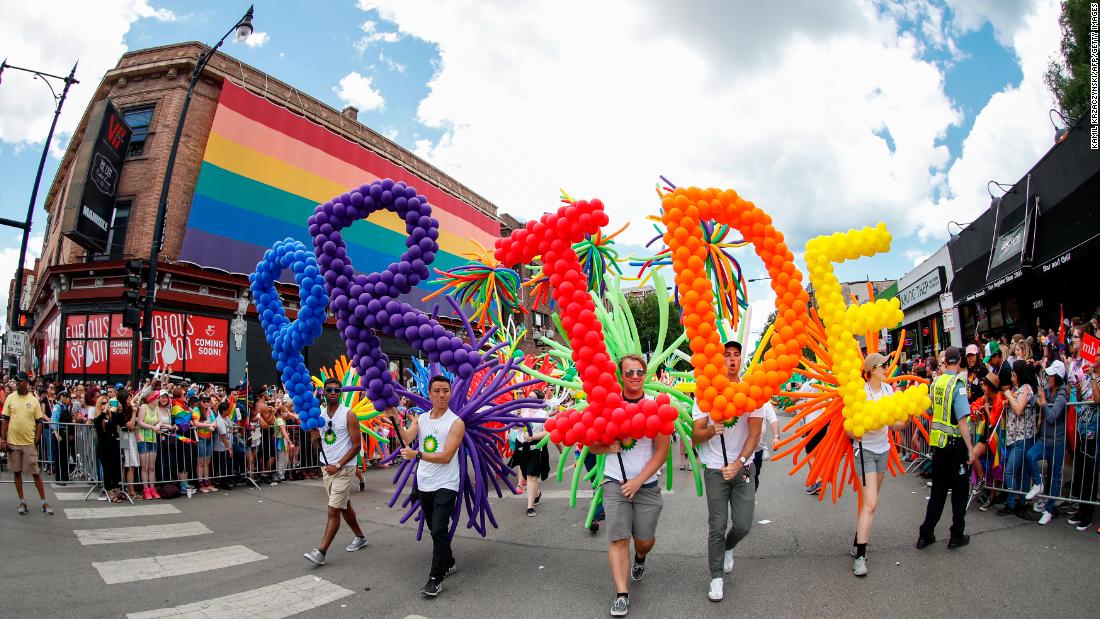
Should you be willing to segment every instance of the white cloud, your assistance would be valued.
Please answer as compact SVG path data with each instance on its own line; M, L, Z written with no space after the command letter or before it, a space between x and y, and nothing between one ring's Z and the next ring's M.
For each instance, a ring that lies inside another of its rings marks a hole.
M417 151L510 213L532 217L557 205L557 188L564 186L576 197L598 196L605 200L613 225L635 220L622 241L641 244L650 233L639 214L658 212L653 185L661 172L677 183L734 188L769 212L797 249L812 235L885 220L894 230L903 229L912 205L930 200L933 174L942 174L950 158L946 148L936 143L961 116L943 93L943 77L938 67L920 59L919 44L889 19L863 3L776 5L775 11L749 8L747 17L719 2L710 4L712 15L692 3L683 14L623 0L583 5L586 18L575 19L580 3L528 4L457 2L429 6L423 2L389 0L369 4L405 34L438 44L441 62L417 111L420 121L445 133L435 144L417 143ZM892 152L882 135L887 131L895 144Z
M372 20L366 20L360 27L364 34L353 46L361 53L365 52L370 46L376 43L393 43L398 41L401 37L400 32L390 31L378 31L376 22Z
M64 19L58 18L58 7L50 3L28 2L6 11L0 23L0 40L5 44L8 61L15 65L66 76L74 63L79 60L76 77L80 81L69 90L51 149L53 156L60 157L103 75L117 64L119 57L128 50L123 40L132 23L144 17L169 22L177 18L171 11L153 8L147 0L105 0L101 2L75 2L65 4ZM54 104L47 88L29 74L7 69L0 87L0 141L14 144L17 148L43 143L52 120ZM63 85L54 84L59 94Z
M1015 44L1015 35L1020 28L1035 15L1037 10L1047 3L1030 0L945 0L954 14L954 27L962 33L980 29L986 22L990 23L998 40L1007 48ZM1052 23L1057 24L1057 13Z
M896 247L931 237L945 239L944 221L973 215L986 206L985 181L993 175L1012 182L1050 145L1050 130L1044 118L1050 98L1040 80L1047 58L1058 49L1056 0L1034 0L1040 7L988 1L966 6L952 1L953 12L911 1L893 13L889 3L838 2L734 3L708 0L669 10L663 2L631 2L519 4L470 1L439 4L413 0L360 0L360 6L396 26L401 34L437 44L440 57L417 119L444 133L437 141L416 140L414 150L515 216L529 219L556 207L559 186L577 197L601 197L615 226L632 221L621 243L643 244L652 232L641 216L660 210L652 188L659 173L678 183L733 188L771 214L797 256L809 237L884 221L894 234ZM980 26L990 19L998 37L1006 37L1024 67L1024 83L995 96L978 117L958 163L943 143L948 128L961 123L962 113L944 93L944 65L925 59L929 48L946 50L951 61L962 56L955 38ZM774 298L767 281L750 285L754 333L760 329ZM738 252L753 278L762 267L756 257Z
M251 48L258 48L264 46L269 40L269 34L266 32L253 32L244 42L245 45Z
M1010 36L1010 49L1017 58L1023 75L1021 83L994 94L977 116L970 132L963 142L962 152L941 180L944 198L934 201L926 201L911 211L911 220L923 238L944 238L948 221L969 222L989 206L990 198L986 190L989 179L1014 184L1053 144L1054 130L1046 116L1055 101L1043 81L1043 75L1050 57L1057 52L1060 39L1058 22L1059 8L1056 0L1041 0L1033 10L1020 12L1025 15L1018 24L1004 13L989 15L998 31Z
M339 85L332 90L343 103L357 107L361 112L384 109L385 101L380 92L372 86L372 78L353 71L340 80Z
M4 246L0 251L0 308L8 308L9 286L15 275L18 262L19 246L21 242L21 234L13 233L4 233L2 242ZM24 263L25 268L33 268L35 259L39 256L44 238L41 234L34 234L28 240L27 252ZM4 318L0 318L0 323L4 322Z
M170 10L166 9L157 9L152 7L147 0L134 0L131 12L139 18L152 18L158 21L165 22L170 22L175 21L179 18Z
M405 73L407 66L406 64L399 63L383 53L379 52L379 61L383 63L386 67L392 71L403 74Z
M390 127L382 130L381 133L383 136L392 141L396 142L399 134L399 131L395 128Z

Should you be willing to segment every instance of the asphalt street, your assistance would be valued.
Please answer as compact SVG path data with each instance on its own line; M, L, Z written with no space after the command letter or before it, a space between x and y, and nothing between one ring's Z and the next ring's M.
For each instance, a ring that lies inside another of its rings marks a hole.
M324 493L318 481L295 482L138 505L172 505L174 513L70 511L86 508L117 510L123 505L57 499L55 492L75 492L74 487L49 489L57 515L18 516L11 484L0 485L0 606L3 616L114 617L230 596L278 602L259 615L346 617L605 617L614 592L607 568L605 533L590 534L583 527L585 499L574 510L568 507L568 481L548 480L537 517L527 518L525 498L507 496L492 503L500 525L485 538L461 527L453 545L460 571L446 581L438 599L422 599L417 593L427 576L431 552L430 538L417 542L412 526L398 524L400 513L388 507L391 471L367 471L367 491L353 494L353 503L371 545L357 554L344 551L352 533L342 527L325 566L316 568L301 555L318 544L324 523ZM869 549L869 576L853 578L847 552L853 534L855 501L850 492L836 504L804 495L800 479L788 476L789 461L765 463L751 534L737 547L735 572L727 578L725 601L716 604L706 599L706 501L695 495L690 473L676 470L672 494L668 494L645 578L631 587L631 617L750 616L762 617L863 616L929 617L939 614L980 617L1065 614L1091 616L1100 605L1100 534L1075 532L1062 518L1044 527L972 508L966 521L972 544L956 551L946 550L948 514L937 532L939 543L920 552L914 548L917 526L923 517L928 489L920 478L887 478ZM75 531L162 525L199 534L142 542L106 543L101 533L79 533L89 544L81 544ZM146 580L126 581L135 559L181 554L188 560L223 560L193 573L157 577L157 570L178 569L178 560L160 559L138 564ZM265 588L291 581L282 595ZM309 592L334 590L333 602ZM242 603L231 615L247 617L248 604Z

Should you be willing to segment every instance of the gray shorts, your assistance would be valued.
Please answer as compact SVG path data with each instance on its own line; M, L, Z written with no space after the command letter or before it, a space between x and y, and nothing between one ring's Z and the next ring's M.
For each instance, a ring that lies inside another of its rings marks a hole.
M663 500L660 489L655 481L651 487L641 487L631 500L622 495L620 482L606 477L603 488L603 500L609 541L616 541L628 539L632 536L639 540L653 540L655 536L658 519L663 507Z
M877 473L880 475L885 475L887 468L887 464L889 452L879 454L865 449L857 449L854 455L854 463L858 474L862 477L865 470L868 473ZM860 460L862 451L862 465Z

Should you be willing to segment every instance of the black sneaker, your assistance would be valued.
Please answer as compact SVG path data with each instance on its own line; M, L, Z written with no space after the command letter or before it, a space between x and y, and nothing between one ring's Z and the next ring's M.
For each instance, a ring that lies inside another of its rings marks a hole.
M947 546L949 550L953 550L959 548L968 544L970 539L969 535L963 535L956 537L952 537L949 541Z
M987 496L982 496L979 500L979 511L984 512L989 511L993 507L993 503L992 499Z
M934 543L936 537L932 536L927 538L923 537L918 537L916 544L916 549L922 549Z
M533 503L535 506L539 505L541 498L542 495L541 490L534 500Z
M448 578L454 575L458 571L457 562L453 562L444 575L444 579Z
M435 597L442 591L442 583L429 579L422 589L420 590L420 594L427 597Z
M624 616L628 614L628 607L629 603L628 598L621 596L617 596L611 606L609 611L611 616Z
M588 528L588 531L592 534L596 534L600 528L600 524L598 520L593 520L591 524Z
M365 490L365 481L361 480L359 482L359 491L362 492Z
M631 572L631 579L634 581L640 581L644 575L646 567L645 563L638 563L632 559Z
M535 517L536 515L536 511L532 506L531 508L527 508L526 513L528 517Z

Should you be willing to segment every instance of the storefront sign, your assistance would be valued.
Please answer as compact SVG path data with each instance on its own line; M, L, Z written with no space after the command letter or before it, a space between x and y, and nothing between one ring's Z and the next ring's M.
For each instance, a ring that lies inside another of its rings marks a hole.
M939 303L943 319L943 327L946 332L952 332L956 329L955 318L955 310L954 305L953 294L949 291L940 295Z
M1056 268L1069 262L1072 258L1072 252L1066 252L1066 253L1045 264L1042 265L1041 270L1044 274Z
M223 374L227 372L228 362L228 320L180 313L153 312L153 360L152 369L165 369L177 372Z
M81 145L77 152L72 182L63 211L61 233L91 252L102 252L106 250L121 171L132 133L119 111L106 99L96 104L89 113L92 120L85 131Z
M1100 339L1086 333L1082 333L1082 338L1080 351L1082 359L1090 363L1095 364L1097 360L1098 352L1100 352Z
M946 280L944 267L940 266L931 271L912 284L903 289L898 295L901 309L909 308L939 293L943 292Z
M177 374L183 373L224 374L228 373L228 320L224 319L180 313L155 311L153 317L153 355L152 370L167 370ZM131 372L132 330L122 325L122 314L100 314L96 315L68 315L65 321L65 345L63 366L65 374L98 374L127 375Z

